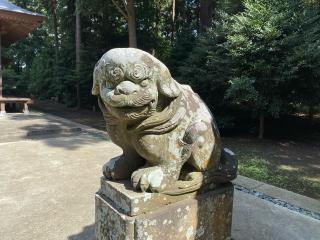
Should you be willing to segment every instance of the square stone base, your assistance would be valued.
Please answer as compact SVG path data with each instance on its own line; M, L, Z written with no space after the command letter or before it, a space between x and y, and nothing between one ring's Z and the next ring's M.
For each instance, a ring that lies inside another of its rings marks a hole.
M198 195L193 193L177 196L171 196L160 194L138 193L126 188L129 182L112 182L102 179L102 185L101 189L96 195L96 234L97 240L195 240L224 240L231 239L232 208L233 206L233 186L231 183ZM108 191L106 196L106 187L108 187Z

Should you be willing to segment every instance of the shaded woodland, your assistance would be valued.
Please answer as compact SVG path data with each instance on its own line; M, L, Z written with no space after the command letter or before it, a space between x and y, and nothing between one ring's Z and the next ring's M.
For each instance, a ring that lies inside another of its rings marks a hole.
M173 75L179 82L190 85L205 101L214 113L221 129L235 129L241 121L248 131L255 125L255 134L264 137L265 119L283 118L298 113L307 114L312 124L315 115L319 112L320 93L320 3L315 0L144 0L91 0L11 0L11 2L29 10L48 16L43 24L26 39L18 42L6 49L4 54L11 62L4 67L4 95L31 96L37 99L48 99L62 103L70 107L97 109L96 100L91 94L92 74L95 63L107 50L117 47L137 47L151 53L168 65Z

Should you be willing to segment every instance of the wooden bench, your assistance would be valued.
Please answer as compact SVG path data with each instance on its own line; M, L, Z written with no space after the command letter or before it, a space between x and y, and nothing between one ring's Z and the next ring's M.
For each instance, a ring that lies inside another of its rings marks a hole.
M4 115L6 114L6 110L5 106L7 103L11 103L22 104L23 106L23 112L24 114L28 114L29 113L28 104L31 104L32 102L33 101L29 98L25 98L9 97L0 97L0 115Z

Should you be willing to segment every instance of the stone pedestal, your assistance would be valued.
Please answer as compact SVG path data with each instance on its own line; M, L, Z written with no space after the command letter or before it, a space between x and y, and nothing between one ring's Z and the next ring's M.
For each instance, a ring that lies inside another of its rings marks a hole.
M233 204L233 185L230 183L212 190L208 189L204 191L175 196L170 196L162 194L140 193L133 191L129 181L115 182L108 181L103 178L101 180L101 188L96 195L96 234L97 240L195 240L220 240L231 239L232 208Z
M5 103L0 103L0 116L5 116L6 114Z

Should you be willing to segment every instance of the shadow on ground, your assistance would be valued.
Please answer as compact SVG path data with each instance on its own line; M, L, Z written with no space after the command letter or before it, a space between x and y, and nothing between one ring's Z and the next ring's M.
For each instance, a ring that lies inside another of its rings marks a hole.
M294 141L282 141L260 140L252 138L224 138L225 145L234 151L238 157L239 161L239 170L242 175L282 188L311 197L316 199L320 199L320 147L319 142L310 143Z
M85 145L92 144L108 140L107 134L100 132L92 132L80 125L54 116L33 112L28 115L18 114L8 114L0 123L0 129L2 129L2 133L0 137L0 143L13 142L24 140L39 140L49 146L57 148L62 148L68 150L75 150Z
M87 227L86 225L80 233L73 235L69 236L68 239L69 240L96 240L95 235L95 231L94 224L88 226Z
M87 125L100 130L105 130L105 123L101 113L99 109L98 108L96 112L86 109L69 108L61 104L57 103L57 102L45 100L45 101L40 100L36 100L32 106L31 105L31 109L39 110L39 111L56 115L57 116L65 118L81 124Z

